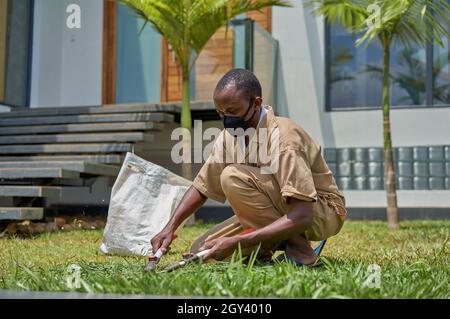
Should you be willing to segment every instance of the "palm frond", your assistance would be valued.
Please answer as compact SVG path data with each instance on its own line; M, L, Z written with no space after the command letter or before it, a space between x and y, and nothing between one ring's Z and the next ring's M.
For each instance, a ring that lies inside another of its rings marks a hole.
M194 6L192 11L191 9L190 26L192 38L191 41L191 45L197 54L199 54L209 40L219 28L226 26L228 22L238 15L246 12L258 10L272 6L279 6L286 7L290 6L290 3L284 0L259 0L255 1L235 0L196 0Z
M292 5L286 0L116 0L126 5L136 13L141 18L146 22L154 26L157 31L164 36L166 40L172 47L180 64L190 70L196 58L209 40L220 27L227 25L230 20L239 14L272 6L281 6L286 7ZM192 53L196 55L193 59Z
M402 17L396 27L393 31L405 47L411 47L413 44L416 45L424 46L428 43L434 42L443 47L443 38L448 37L449 33L450 11L450 5L447 0L408 0L409 4L410 4L402 14Z
M349 31L362 34L357 40L356 45L366 44L366 46L376 38L379 38L383 44L389 43L396 38L407 48L417 45L423 46L427 43L435 42L442 46L444 38L449 36L450 9L450 3L446 0L359 0L308 0L305 5L313 7L316 14L324 15L330 23L338 23ZM373 18L368 10L368 5L377 5L380 9L380 20L376 23L370 23Z
M365 26L364 22L371 15L367 8L371 1L365 0L307 0L305 3L305 7L310 9L317 15L324 15L327 19L328 23L333 24L341 24L348 32L360 32Z

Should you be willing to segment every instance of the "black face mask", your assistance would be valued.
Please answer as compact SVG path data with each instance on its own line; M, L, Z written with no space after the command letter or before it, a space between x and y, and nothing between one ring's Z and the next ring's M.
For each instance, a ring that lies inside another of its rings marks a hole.
M240 128L244 131L251 127L251 122L253 118L256 113L256 107L251 117L247 120L245 119L250 110L253 105L254 98L250 99L250 103L248 108L246 112L243 117L235 116L223 116L222 121L223 119L223 124L225 129L229 130L230 134L232 131L231 129L237 130L236 129ZM235 132L234 135L236 134Z

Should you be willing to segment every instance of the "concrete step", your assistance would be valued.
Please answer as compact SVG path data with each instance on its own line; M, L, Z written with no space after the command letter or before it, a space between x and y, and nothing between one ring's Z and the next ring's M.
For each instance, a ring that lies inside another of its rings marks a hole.
M125 143L114 143L94 144L90 144L49 144L27 145L0 146L0 154L6 154L4 155L15 154L28 154L65 153L104 153L127 152L132 151L132 145Z
M80 173L78 172L63 169L59 168L0 168L0 179L13 179L36 178L79 178Z
M52 197L59 197L61 193L61 187L43 186L28 186L6 185L0 185L0 197L47 197L45 198Z
M54 125L32 126L14 126L0 127L0 135L13 135L36 134L61 133L95 132L105 132L128 131L162 131L164 128L164 124L155 122L119 122L117 123L106 123L84 124L74 124Z
M30 126L35 125L61 124L80 123L98 123L121 122L140 122L144 121L167 122L173 122L174 118L173 114L163 113L126 113L122 114L104 114L82 115L54 116L19 117L13 118L0 118L0 126L17 126L26 125ZM23 114L26 116L26 112Z
M0 207L0 220L38 220L43 218L43 208L37 207Z
M101 176L117 176L119 172L120 168L119 166L108 165L97 163L92 163L80 161L43 161L37 162L26 161L22 162L0 162L0 168L14 168L18 169L23 168L27 169L30 168L59 168L67 170L74 171L81 173L86 174Z
M40 156L0 156L0 163L5 162L35 162L58 161L83 161L93 163L114 164L119 165L123 163L124 155L116 154L86 154L84 155L62 155Z
M21 144L41 144L64 143L81 143L85 142L89 143L98 142L130 142L151 141L153 140L153 136L149 133L137 132L133 132L119 133L116 132L112 133L99 133L93 134L89 133L77 134L65 134L43 135L38 135L0 136L0 145Z
M120 104L114 105L94 106L70 107L35 108L17 111L12 110L3 116L8 118L30 116L54 116L69 115L92 114L103 114L124 113L147 112L179 112L181 107L172 103L167 103L165 104Z

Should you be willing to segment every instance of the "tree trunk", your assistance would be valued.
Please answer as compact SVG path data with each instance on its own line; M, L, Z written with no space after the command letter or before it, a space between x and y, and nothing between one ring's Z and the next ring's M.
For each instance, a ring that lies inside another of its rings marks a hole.
M390 59L390 46L385 44L384 49L383 74L383 94L382 98L383 112L383 125L384 147L384 182L387 195L387 215L388 227L391 229L399 229L399 214L397 205L396 182L393 160L393 156L390 123L390 112L389 89Z
M183 136L183 154L189 154L185 158L189 158L189 161L183 161L182 166L182 173L183 177L189 180L193 181L192 168L192 155L191 157L192 151L192 140L191 136L192 132L192 123L190 105L190 76L189 71L183 71L182 90L182 99L181 122L181 127L189 130ZM192 214L187 220L185 225L189 226L195 224L195 214Z
M181 123L181 127L191 130L192 128L192 124L190 106L190 78L189 71L183 71L182 88L182 102Z
M183 161L182 168L182 172L183 176L187 179L192 180L192 175L191 152L192 146L191 142L192 124L190 106L190 79L189 72L183 72L182 89L182 99L181 122L181 127L188 130L190 132L183 135L183 154L188 154L187 158L189 159L189 162Z

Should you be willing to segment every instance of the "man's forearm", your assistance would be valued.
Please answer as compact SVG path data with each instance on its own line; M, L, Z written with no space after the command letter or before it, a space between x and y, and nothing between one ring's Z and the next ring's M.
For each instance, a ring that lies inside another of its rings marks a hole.
M181 225L181 223L201 207L205 202L207 198L195 188L192 185L186 192L175 211L174 214L167 225L171 231L175 232L177 228Z
M302 233L312 224L312 207L310 203L302 203L296 206L294 205L288 214L281 217L270 224L251 233L239 237L239 242L243 248L255 246L261 242L275 242L285 240Z

